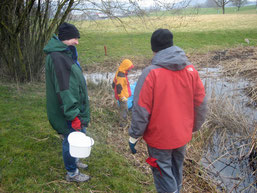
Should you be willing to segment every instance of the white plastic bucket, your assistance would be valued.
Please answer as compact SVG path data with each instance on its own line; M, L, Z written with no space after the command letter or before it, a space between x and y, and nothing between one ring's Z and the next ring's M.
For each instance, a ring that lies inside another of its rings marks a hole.
M80 132L76 131L69 134L68 138L69 146L69 150L70 154L72 157L81 158L85 158L89 156L91 151L91 147L93 146L94 142L95 141L91 138L87 136L82 132Z

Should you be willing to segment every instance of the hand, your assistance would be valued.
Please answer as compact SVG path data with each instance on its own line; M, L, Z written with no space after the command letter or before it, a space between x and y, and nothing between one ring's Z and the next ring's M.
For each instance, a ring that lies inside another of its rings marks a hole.
M125 97L122 97L121 100L123 102L125 102L129 100Z
M82 129L81 124L81 122L79 118L78 117L74 117L76 118L72 121L71 125L74 130L78 131Z
M136 139L132 137L130 137L129 140L129 146L131 150L132 154L138 153L137 152L137 150L135 148L136 145L139 139L140 138Z

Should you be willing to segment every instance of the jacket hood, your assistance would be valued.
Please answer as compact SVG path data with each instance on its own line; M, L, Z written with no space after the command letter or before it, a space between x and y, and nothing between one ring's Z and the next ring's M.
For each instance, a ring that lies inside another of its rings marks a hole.
M188 65L190 64L190 63L187 58L184 51L180 48L176 46L173 46L169 47L156 53L152 60L152 65L156 65L174 71L182 70L183 69Z
M43 49L46 54L48 54L52 52L60 51L64 51L66 50L68 46L58 39L58 38L54 33L53 37L52 37L44 48L45 49Z
M132 62L128 59L124 59L120 65L118 69L118 71L125 73L129 70L133 68L134 66Z

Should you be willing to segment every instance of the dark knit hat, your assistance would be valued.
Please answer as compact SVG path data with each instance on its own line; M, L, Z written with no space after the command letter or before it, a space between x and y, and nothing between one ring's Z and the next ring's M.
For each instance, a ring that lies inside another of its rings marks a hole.
M151 47L153 52L157 52L159 51L167 48L173 46L173 34L167 29L162 29L160 28L153 32L151 39Z
M73 25L65 22L61 24L58 29L58 37L61 41L68 40L75 38L80 38L80 34L78 30L74 25Z

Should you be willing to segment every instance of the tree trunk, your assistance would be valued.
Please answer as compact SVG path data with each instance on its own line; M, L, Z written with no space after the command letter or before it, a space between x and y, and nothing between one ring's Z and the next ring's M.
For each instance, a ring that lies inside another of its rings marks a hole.
M1 18L0 23L0 51L1 49L0 56L1 60L0 67L2 69L0 73L4 73L4 77L9 77L10 80L14 80L20 82L26 82L40 79L44 63L44 58L43 47L57 27L60 22L65 20L71 11L74 0L63 0L61 4L59 4L57 8L58 10L55 14L54 19L50 19L49 16L52 2L49 0L42 1L42 0L19 0L1 0L0 5L0 14Z

